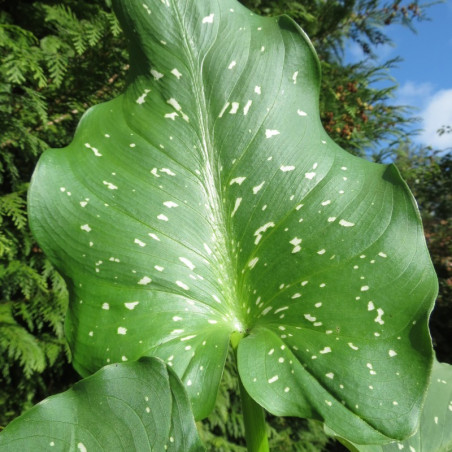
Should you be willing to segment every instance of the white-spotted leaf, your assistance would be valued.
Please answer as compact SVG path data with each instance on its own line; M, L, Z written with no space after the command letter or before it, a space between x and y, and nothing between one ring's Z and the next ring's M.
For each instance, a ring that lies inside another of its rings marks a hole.
M432 355L427 323L437 285L414 200L394 167L373 164L348 154L333 143L320 125L318 104L320 69L312 44L298 26L287 17L259 18L234 0L117 0L115 10L131 42L131 81L122 97L93 108L82 119L72 144L67 149L46 151L39 164L30 189L31 226L42 247L67 279L72 294L66 328L76 367L85 376L108 362L132 360L144 355L156 355L172 366L185 384L197 419L205 417L213 408L231 333L237 330L245 335L238 348L239 373L244 385L253 398L273 414L316 417L357 442L376 441L407 437L415 428L431 366Z
M44 400L23 415L11 422L0 435L0 452L47 451L64 452L68 451L87 452L116 451L114 452L147 451L199 452L204 450L199 439L189 402L183 385L171 369L167 368L163 362L155 358L144 358L136 362L107 365L93 375L75 384L72 389Z
M351 444L341 439L350 451L357 452L448 452L452 451L452 366L448 364L435 361L433 367L431 380L427 395L420 420L420 424L416 434L404 441L398 441L382 446L360 446L355 444ZM331 435L335 432L329 432Z

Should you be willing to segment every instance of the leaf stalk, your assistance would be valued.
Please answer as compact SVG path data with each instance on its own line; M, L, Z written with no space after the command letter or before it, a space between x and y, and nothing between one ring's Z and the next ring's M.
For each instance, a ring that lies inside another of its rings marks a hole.
M245 435L248 452L269 452L269 448L267 430L265 419L265 411L248 393L243 385L239 375L239 383L243 417L245 428ZM243 333L233 333L231 336L231 343L234 353L236 365L237 365L237 351L238 345L243 336Z

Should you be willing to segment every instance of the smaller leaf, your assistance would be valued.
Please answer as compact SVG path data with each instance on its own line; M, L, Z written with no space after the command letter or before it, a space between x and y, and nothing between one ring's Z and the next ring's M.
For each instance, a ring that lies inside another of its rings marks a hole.
M448 364L435 361L433 367L430 385L427 394L421 417L420 425L415 435L404 441L399 441L384 445L358 445L347 441L342 438L338 438L351 452L397 452L401 451L418 452L450 452L452 449L452 366ZM334 434L333 430L327 429L328 434Z
M63 393L44 400L22 416L10 423L0 435L0 452L11 452L29 450L75 451L79 452L116 451L199 451L203 450L199 439L188 399L182 384L173 371L157 358L144 358L136 362L109 365L76 384L73 388Z

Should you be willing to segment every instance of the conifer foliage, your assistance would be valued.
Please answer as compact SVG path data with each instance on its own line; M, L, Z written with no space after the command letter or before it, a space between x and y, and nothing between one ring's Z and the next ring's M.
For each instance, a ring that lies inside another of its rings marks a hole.
M63 373L72 375L68 365L69 353L64 337L63 325L67 301L67 294L64 282L52 267L35 243L28 229L26 199L28 183L36 161L41 152L49 146L62 146L70 140L79 117L89 104L98 103L112 96L119 88L117 80L122 80L126 67L122 38L115 16L102 1L92 2L67 2L59 4L50 1L37 3L19 2L4 2L0 7L0 116L1 130L0 155L0 426L5 424L23 410L50 393L61 389L71 381L64 382L61 387L56 386Z

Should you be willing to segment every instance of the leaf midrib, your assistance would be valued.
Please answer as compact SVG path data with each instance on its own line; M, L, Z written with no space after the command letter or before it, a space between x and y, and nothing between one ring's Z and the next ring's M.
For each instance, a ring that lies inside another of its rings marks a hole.
M227 217L225 209L220 197L221 189L219 171L219 167L215 164L213 140L209 132L214 130L210 123L202 74L205 55L198 68L190 45L187 38L186 32L180 12L177 7L173 4L176 19L180 29L180 34L184 45L183 50L186 55L190 72L193 82L193 88L201 137L201 151L205 166L201 170L200 184L204 189L214 221L213 232L215 239L219 268L215 268L223 283L221 292L224 296L224 301L233 307L232 314L238 317L231 324L235 329L239 328L243 333L246 329L245 317L242 315L239 303L237 273L237 259L228 240ZM223 268L224 272L219 269Z

